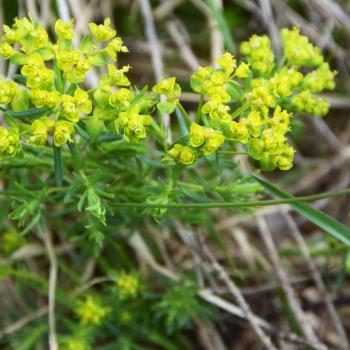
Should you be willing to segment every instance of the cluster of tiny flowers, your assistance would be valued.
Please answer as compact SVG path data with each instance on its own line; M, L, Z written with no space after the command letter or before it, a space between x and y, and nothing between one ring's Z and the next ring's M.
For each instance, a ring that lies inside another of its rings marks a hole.
M66 22L57 19L54 29L57 36L56 43L50 42L46 30L38 23L34 22L29 18L15 19L12 27L3 25L4 34L0 44L0 54L14 64L21 66L20 70L23 86L11 81L0 79L0 105L15 112L27 111L31 105L42 111L30 124L24 124L21 130L24 137L20 140L18 129L1 127L0 132L0 155L15 155L20 148L20 141L42 146L51 141L56 147L60 147L69 142L74 142L75 126L82 117L86 118L86 128L92 130L96 137L96 124L94 116L100 112L98 103L91 94L78 85L86 80L86 74L93 70L94 66L108 65L108 74L101 78L95 92L97 97L101 91L113 91L114 96L111 100L110 108L125 106L126 100L132 97L131 91L127 90L127 95L123 89L118 90L118 86L127 86L131 84L123 74L130 68L126 67L119 69L109 63L117 60L118 53L128 51L121 38L116 37L116 31L110 27L110 19L105 19L104 24L98 25L94 23L89 24L91 35L87 35L81 40L79 49L73 49L73 41L75 37L73 20ZM132 122L126 124L127 134L132 128ZM102 134L105 125L99 125L98 131ZM114 113L113 119L118 119L118 113Z
M10 127L8 129L2 126L0 126L0 154L15 155L21 148L19 141L20 140L19 135L18 129Z
M134 274L129 274L122 272L117 278L116 283L118 292L118 296L120 300L132 299L136 297L138 295L140 288L140 282L138 277Z
M79 303L75 311L82 325L99 325L102 321L105 316L110 312L110 309L101 305L101 304L98 300L91 296L87 296L86 300Z
M3 26L4 33L0 43L0 54L6 59L20 67L18 83L0 78L0 105L5 114L8 126L0 126L0 156L13 156L22 150L23 143L29 143L41 147L48 145L60 147L73 142L77 131L87 134L91 142L95 142L105 133L119 133L129 142L141 142L151 133L156 134L163 131L153 116L156 106L160 114L183 113L183 108L180 102L181 88L174 77L161 79L150 91L133 89L126 74L130 69L129 65L118 67L118 53L129 52L122 40L110 26L110 20L106 19L103 24L89 23L90 34L83 37L78 45L73 45L75 37L73 20L65 22L60 19L55 24L56 42L51 42L45 29L30 18L16 19L12 27ZM287 135L290 130L290 121L294 113L304 113L322 117L329 111L328 101L316 95L320 91L333 89L335 73L324 60L319 48L315 47L297 28L281 30L281 41L283 45L283 59L278 62L273 54L268 37L255 35L241 45L242 62L238 62L234 56L227 52L216 59L217 67L199 67L191 77L190 83L193 90L201 96L195 122L187 118L188 134L168 149L164 158L185 165L191 165L202 156L209 157L222 149L226 151L235 151L237 143L241 143L250 156L259 162L262 168L287 170L292 167L294 151L288 143ZM99 78L97 86L89 90L84 89L87 73L92 72L95 66L106 66L108 72ZM27 118L11 119L14 114L26 111Z
M76 337L65 341L60 347L60 349L65 350L90 350L91 348L85 341L83 338Z
M331 70L328 64L324 62L319 49L311 44L306 37L300 34L298 29L281 29L281 37L285 54L281 61L277 63L270 46L269 37L254 35L241 45L242 62L238 65L236 59L229 53L225 53L216 60L219 67L199 67L191 78L191 85L194 91L202 95L205 102L200 111L210 119L203 121L204 126L194 123L190 125L189 145L174 145L168 155L178 162L186 165L191 164L202 154L207 157L225 144L229 145L238 142L244 144L249 155L260 163L261 167L266 170L280 169L287 170L293 166L294 149L288 144L287 133L291 130L290 121L294 113L305 113L317 116L324 116L328 111L330 102L313 94L335 88L334 79L336 72Z

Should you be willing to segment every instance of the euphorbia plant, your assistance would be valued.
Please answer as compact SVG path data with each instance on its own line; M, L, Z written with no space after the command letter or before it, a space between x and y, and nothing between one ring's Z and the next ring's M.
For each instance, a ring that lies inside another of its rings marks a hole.
M52 42L44 28L29 18L15 19L12 27L5 26L0 47L0 54L12 64L18 66L14 81L2 77L0 84L0 102L3 115L0 128L1 177L4 195L0 219L5 222L4 215L18 222L23 234L33 231L44 233L48 230L63 232L87 250L98 253L104 238L112 240L119 231L133 232L142 228L146 216L152 216L162 225L169 225L174 216L166 209L187 207L190 211L176 213L176 219L189 224L208 224L208 214L193 209L213 207L244 207L275 203L254 200L261 187L250 175L243 172L233 156L244 155L260 170L289 170L293 165L294 151L287 138L293 116L302 113L320 117L328 112L329 102L315 94L334 88L334 72L324 60L319 48L313 45L296 28L281 30L283 56L277 59L271 49L269 37L254 35L241 45L241 58L240 62L228 51L216 59L217 67L199 67L190 78L190 85L198 95L198 104L192 113L181 104L181 88L174 77L164 78L150 89L133 87L127 76L130 66L117 67L118 54L129 52L107 18L102 25L89 24L91 34L77 39L73 29L73 21L65 22L59 19L55 25L56 40ZM169 290L158 306L148 305L150 299L144 300L148 311L158 310L160 317L167 317L166 325L172 331L185 325L195 310L199 312L202 308L194 299L196 292L192 285L185 284ZM98 325L114 310L103 306L99 299L89 296L73 308L82 325ZM134 273L117 275L117 294L121 302L141 296L139 278ZM125 255L125 235L121 235L111 246L118 246L120 264L133 265ZM5 234L9 253L23 242L11 230ZM86 349L84 337L79 334L71 340L66 349ZM97 70L101 73L97 85L91 87L88 74ZM281 202L296 202L283 193ZM129 320L131 315L120 312L119 319ZM163 123L170 114L170 124Z
M272 53L269 37L254 35L241 45L242 59L240 63L228 51L216 59L217 67L199 67L190 77L190 85L200 98L195 115L187 112L181 102L181 88L174 77L160 80L150 91L132 86L126 75L131 66L117 67L118 54L129 52L107 18L102 24L89 23L90 33L78 41L73 30L73 21L65 22L57 20L54 28L57 38L53 43L44 27L28 18L15 19L11 28L5 25L0 50L2 56L19 67L14 81L2 78L0 96L4 122L0 130L0 143L3 177L8 177L14 166L33 162L33 169L26 168L30 179L26 184L10 176L7 188L16 198L10 218L18 220L26 233L44 219L42 204L64 202L71 212L85 210L88 224L84 226L99 242L108 226L106 216L112 218L125 201L146 208L146 213L158 216L166 211L160 207L179 202L199 191L214 198L217 193L222 200L230 201L253 195L259 188L250 178L240 172L239 165L232 160L232 155L239 154L247 155L264 170L289 170L293 164L294 149L288 143L287 134L291 130L290 121L294 114L303 113L322 116L328 112L329 101L315 95L325 89L333 89L335 72L330 69L319 49L302 36L297 28L280 30L284 56L279 60ZM87 74L99 66L102 73L96 87L86 87ZM194 184L189 179L205 175L206 186ZM172 115L170 125L166 126L163 121L166 114ZM236 168L233 179L227 175L232 168ZM21 196L13 187L23 186ZM129 180L141 173L144 178ZM170 143L169 133L174 141Z

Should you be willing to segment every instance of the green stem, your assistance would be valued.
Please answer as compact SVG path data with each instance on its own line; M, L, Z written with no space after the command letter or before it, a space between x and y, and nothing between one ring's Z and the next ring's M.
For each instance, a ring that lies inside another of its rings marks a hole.
M238 116L244 111L250 107L250 103L245 103L245 104L241 106L241 107L231 114L232 119L236 118Z
M203 209L210 208L232 208L237 207L241 208L245 207L255 207L285 204L303 202L307 202L314 201L322 199L350 194L350 187L341 191L327 192L319 194L307 196L303 196L283 199L269 200L247 201L223 202L213 202L191 203L172 203L164 204L146 203L124 202L118 202L114 203L113 207L126 208L198 208L196 209L203 208Z
M195 184L179 181L177 181L177 184L183 187L185 187L189 188L193 190L200 191L204 191L203 186Z
M192 123L192 121L190 117L180 102L178 102L177 107L178 107L185 118L185 120L188 126L190 126Z
M248 152L240 151L227 151L229 150L225 151L224 150L222 151L218 151L219 154L228 155L242 155L249 156L249 153Z
M56 62L55 62L54 66L56 82L56 88L58 92L63 93L65 89L66 81L63 75L63 73L58 66Z
M201 110L203 105L204 99L204 98L203 94L200 95L200 99L196 112L196 119L197 123L199 123L201 119L201 112L202 114Z
M81 154L77 147L76 143L68 143L68 145L70 152L72 156L73 162L73 166L76 171L79 171L82 165L82 161Z
M57 186L61 186L63 181L63 161L61 153L61 148L59 147L53 146L54 154L54 159L55 181Z

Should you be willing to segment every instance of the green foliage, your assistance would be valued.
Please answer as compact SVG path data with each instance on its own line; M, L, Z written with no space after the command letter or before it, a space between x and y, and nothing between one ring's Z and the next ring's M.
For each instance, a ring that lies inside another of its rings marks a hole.
M285 42L285 57L280 61L273 55L268 36L254 36L240 47L243 57L240 62L228 52L217 58L218 67L199 67L189 80L200 101L193 116L181 103L181 88L174 77L165 78L149 89L145 87L140 90L132 84L127 76L130 66L119 66L118 54L129 52L107 18L101 25L90 23L90 33L79 41L74 32L74 22L58 20L55 25L56 40L52 41L43 27L29 18L15 19L13 26L5 26L0 49L0 55L19 67L14 81L0 78L0 102L3 115L0 128L0 177L2 182L0 223L1 231L1 255L5 258L0 277L14 277L24 300L30 300L37 309L48 296L48 281L27 268L26 262L17 262L16 254L26 242L43 237L48 231L52 232L55 244L63 246L56 250L59 271L55 302L58 340L63 350L116 349L191 349L192 343L182 335L185 329L191 328L194 319L207 320L211 316L208 306L198 299L199 283L191 279L174 282L147 270L148 266L138 264L141 255L152 262L162 259L163 252L156 238L149 234L149 227L168 227L170 238L174 232L174 222L179 221L188 226L204 225L211 238L224 253L234 272L235 266L213 223L207 208L218 207L244 214L248 207L288 202L310 220L348 245L347 230L340 224L279 191L272 191L270 187L243 171L234 156L244 155L264 169L289 170L293 164L294 149L288 143L288 134L291 130L291 118L301 112L323 115L328 111L328 103L313 94L332 87L335 74L324 61L320 51L295 29L280 32ZM49 328L39 317L30 321L35 331L21 335L20 349L31 349L35 343L41 344ZM211 0L207 3L224 35L227 48L233 51L235 47L224 15ZM85 85L87 74L97 67L104 67L105 74L100 76L96 86L89 89ZM94 268L102 277L85 284L86 259L94 257ZM256 200L265 188L283 199L270 202ZM137 241L138 234L144 241ZM165 122L170 117L170 126Z
M202 307L196 296L197 292L196 286L188 282L177 283L170 287L164 294L161 301L157 304L156 308L158 316L164 318L165 320L168 333L172 333L177 329L187 328L190 326L192 317L197 316L202 318L209 315L205 315L208 309Z

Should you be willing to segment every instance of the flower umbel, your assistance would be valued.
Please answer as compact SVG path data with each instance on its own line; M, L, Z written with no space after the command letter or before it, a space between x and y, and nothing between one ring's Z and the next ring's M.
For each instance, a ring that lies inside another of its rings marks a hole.
M201 96L195 120L186 114L180 101L182 90L175 77L163 78L148 91L130 87L131 83L127 76L130 66L119 66L117 60L119 53L129 52L121 38L117 36L108 17L103 24L89 23L91 35L86 35L73 50L74 21L57 20L54 28L57 35L57 42L51 42L45 29L30 18L15 19L13 26L4 26L4 34L0 46L0 54L13 63L19 65L24 88L11 81L0 79L0 104L17 112L24 111L32 106L42 111L38 118L17 120L8 127L0 126L0 149L2 156L14 156L21 148L21 141L41 147L52 144L58 148L82 138L94 143L109 139L111 133L122 134L124 142L135 143L145 142L149 135L155 138L150 144L163 147L155 153L164 159L172 159L181 165L190 165L203 157L217 156L219 150L234 152L237 143L241 143L245 151L265 169L289 169L292 165L294 151L288 143L288 134L291 129L291 119L294 113L305 113L320 116L325 115L330 107L328 101L313 94L335 88L334 78L336 74L324 60L320 50L301 34L298 28L282 29L280 33L283 46L283 59L279 62L271 50L269 38L265 35L255 35L241 44L241 52L244 58L240 61L227 51L216 59L217 67L200 67L192 74L190 83L193 90ZM164 135L163 114L176 114L179 118L178 109L184 115L187 130L181 125L182 137L170 148ZM86 91L84 84L86 75L95 66L106 66L108 73L100 77L96 87ZM21 140L21 134L31 134ZM156 105L159 119L155 117Z

